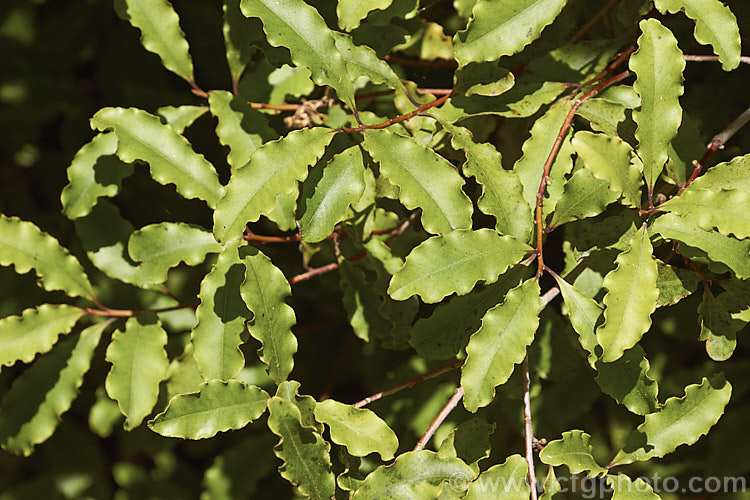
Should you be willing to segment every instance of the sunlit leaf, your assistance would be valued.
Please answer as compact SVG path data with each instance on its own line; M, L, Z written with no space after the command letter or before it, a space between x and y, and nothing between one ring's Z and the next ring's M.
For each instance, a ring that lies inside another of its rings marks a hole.
M354 84L363 76L367 78L371 83L376 84L386 83L391 88L403 90L404 87L398 76L388 64L388 63L379 58L374 50L365 45L355 45L350 37L339 33L333 32L336 47L339 51L346 62L346 66L350 81Z
M499 500L525 500L529 498L530 489L526 481L528 470L528 466L524 457L516 454L508 457L504 463L493 466L480 474L479 478L472 483L467 494L464 498L468 500L480 500L486 498L490 489L493 497ZM497 485L497 488L492 488L492 485Z
M599 361L596 365L598 373L597 382L603 391L634 413L640 415L645 415L655 411L659 408L658 395L658 384L653 378L649 377L650 364L642 348L638 345L628 350L616 361L609 363Z
M555 274L554 276L567 308L566 314L570 321L573 328L579 336L579 342L588 354L588 361L591 367L596 369L596 364L598 357L596 353L596 348L598 344L595 333L595 328L602 313L603 309L597 302L590 298L585 296L577 289Z
M607 476L607 484L613 491L612 500L657 500L661 498L659 495L655 494L652 488L644 479L640 478L632 480L626 475L620 474L616 476L610 475Z
M744 239L750 237L750 211L743 209L750 206L750 192L738 189L715 191L696 189L691 185L680 196L676 196L659 206L660 210L674 213L683 216L688 216L695 220L700 228L709 231L715 228L723 235L733 235L739 239Z
M730 161L721 163L711 167L698 177L695 180L688 188L690 191L698 191L705 190L717 192L724 190L738 189L750 193L750 154L742 156L737 156Z
M699 339L706 342L705 346L709 357L715 361L725 361L731 357L737 345L736 333L744 327L746 323L733 318L725 301L728 296L725 292L715 298L709 289L705 286L702 302L698 309L701 329Z
M340 28L346 31L351 31L359 26L361 21L373 10L383 10L390 6L393 0L369 0L365 1L359 0L338 0L336 12L338 17L338 24Z
M657 303L657 307L673 305L696 291L700 282L700 276L696 273L692 271L678 268L657 262L658 268L657 287L659 290L659 298Z
M592 172L586 168L579 168L565 183L562 195L557 202L550 225L554 227L568 222L598 215L603 212L607 205L616 201L620 194L608 188L612 185L606 181L596 178Z
M167 124L179 134L183 133L185 129L192 125L199 117L205 114L208 110L208 106L200 106L184 105L179 107L171 106L165 106L161 107L157 110L157 114L165 120Z
M593 447L589 443L591 436L580 430L575 430L562 433L562 439L549 442L540 453L540 459L543 463L555 466L566 465L572 474L577 474L585 471L590 478L601 474L606 474L606 470L597 463L592 454Z

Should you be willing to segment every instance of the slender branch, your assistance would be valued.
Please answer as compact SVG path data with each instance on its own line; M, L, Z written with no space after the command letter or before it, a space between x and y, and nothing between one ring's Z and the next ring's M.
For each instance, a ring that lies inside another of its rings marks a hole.
M311 269L308 271L295 276L289 279L290 284L295 284L301 282L337 269L339 266L339 262L335 262L316 268Z
M569 41L568 44L574 44L580 41L593 27L599 20L608 14L611 9L615 7L620 0L611 0L608 4L603 7L600 11L583 26L580 29Z
M254 233L247 228L246 231L242 238L245 241L264 244L267 243L296 243L301 241L301 236L299 233L288 236L279 236L261 235ZM405 228L406 221L398 226L391 228L370 231L372 235L376 235L393 234L398 235L402 233ZM336 230L325 238L327 240L338 238L349 238L348 234L340 230Z
M528 356L526 356L522 363L523 399L524 427L524 431L526 458L528 469L528 474L531 496L531 500L537 500L537 483L534 464L534 440L530 401L530 378L528 360Z
M714 55L684 55L685 61L690 62L715 62L719 61L719 57ZM740 56L740 62L746 64L750 64L750 56Z
M384 391L379 392L363 399L353 405L356 408L361 408L386 396L394 394L404 389L412 387L418 383L438 376L459 367L463 364L463 360L459 360L454 362L422 375L413 378Z
M400 122L406 121L423 112L430 108L438 106L444 103L453 93L452 93L420 106L416 109L406 114L393 118L381 123L373 125L361 125L354 128L342 127L337 131L345 133L359 132L366 129L382 129Z
M191 79L186 81L191 85L191 92L195 95L204 99L208 99L208 93L201 89L194 80Z
M443 422L454 408L458 405L464 394L464 390L462 386L459 385L451 398L431 423L416 445L413 451L418 451L424 449L425 445L434 434L437 429Z
M190 303L185 303L163 308L156 309L134 310L111 309L100 305L99 309L89 308L81 308L89 316L114 318L125 317L133 317L138 316L147 312L160 313L189 308L195 308L199 305L198 301Z

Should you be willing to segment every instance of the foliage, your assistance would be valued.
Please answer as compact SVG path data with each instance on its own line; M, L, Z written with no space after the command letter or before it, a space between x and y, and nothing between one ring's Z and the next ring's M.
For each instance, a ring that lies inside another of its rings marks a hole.
M657 473L678 477L750 475L750 461L738 446L749 412L744 337L750 317L750 164L745 113L736 117L746 69L739 32L750 29L750 6L739 1L657 0L595 2L591 0L319 1L232 0L178 4L162 0L115 0L114 8L94 2L13 2L0 6L0 47L9 70L0 77L2 147L14 154L0 187L0 395L0 498L254 498L487 498L486 485L505 485L496 498L574 498L560 480L566 473L600 484L602 498L675 498L639 477Z

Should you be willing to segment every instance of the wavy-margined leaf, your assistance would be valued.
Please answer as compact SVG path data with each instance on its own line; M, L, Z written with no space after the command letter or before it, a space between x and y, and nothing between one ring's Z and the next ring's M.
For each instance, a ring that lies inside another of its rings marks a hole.
M152 410L157 400L160 382L165 378L168 365L166 349L167 335L155 314L147 313L128 319L124 330L119 330L114 333L106 352L106 360L112 365L105 382L107 393L111 398L117 401L121 411L126 418L124 425L126 431L137 427Z
M240 429L261 416L265 411L270 396L260 388L235 380L224 381L218 380L210 380L199 387L199 392L177 395L171 399L166 409L148 422L149 428L162 436L186 439L206 439L224 431Z
M374 413L367 409L361 409L329 399L319 403L315 407L315 419L329 426L331 436L331 440L335 443L346 447L348 452L353 456L364 457L371 453L378 453L383 461L392 460L398 447L398 438L388 425Z
M24 310L20 316L10 316L0 319L0 366L12 366L17 361L29 364L38 354L48 352L57 341L60 335L69 333L80 318L85 313L82 309L64 304L51 305L45 304Z
M644 19L639 24L642 34L638 40L638 50L629 58L629 68L638 76L632 86L641 98L641 106L632 113L637 126L635 136L638 141L637 153L643 162L646 183L650 191L659 177L667 160L669 143L676 136L683 115L678 98L683 94L683 79L682 72L685 66L683 55L672 32L655 19Z
M437 236L424 241L409 254L402 269L393 275L388 290L389 295L396 300L403 300L415 294L420 296L424 302L434 303L453 293L460 295L468 293L478 281L482 280L487 284L492 283L511 266L521 261L531 248L527 245L509 236L502 236L489 229L473 230L457 230L441 236Z
M336 10L338 18L338 24L341 29L347 31L351 31L359 26L361 21L367 17L368 13L374 10L384 10L392 4L393 0L369 0L365 1L359 0L338 0Z
M657 287L659 290L659 298L657 303L657 307L661 307L675 304L684 298L696 291L701 281L700 275L692 271L684 269L677 268L657 262L658 268Z
M601 360L605 362L615 361L628 349L634 346L649 329L651 325L651 315L656 308L659 292L656 283L658 273L656 262L652 254L653 250L645 223L631 240L628 249L618 255L615 262L618 266L604 277L603 287L609 290L602 301L605 307L603 324L597 328L596 337L603 350Z
M289 283L280 270L274 266L270 259L254 247L245 247L241 255L245 268L245 278L240 287L241 296L247 307L253 314L253 319L246 324L250 334L262 344L259 354L260 359L267 365L269 376L278 384L285 380L293 368L293 357L297 349L297 340L291 330L296 321L294 311L284 300L292 294Z
M257 221L262 214L267 214L275 209L278 195L285 195L297 190L297 182L306 179L308 172L308 167L318 161L333 137L332 130L320 127L289 132L283 139L264 144L254 152L249 163L235 172L226 188L226 193L221 199L214 214L214 233L217 239L222 242L242 235L247 222Z
M579 290L557 275L553 274L560 290L567 309L565 312L569 319L573 328L579 336L579 341L581 345L588 353L587 359L591 367L595 370L598 357L595 350L598 345L595 333L595 328L600 317L603 309L596 301L582 294Z
M637 165L631 161L633 154L632 148L624 141L618 137L592 133L587 131L581 131L576 133L571 142L576 152L582 160L585 168L597 178L608 182L610 190L616 193L621 193L627 205L633 207L640 207L641 195L640 189L642 185L641 172Z
M724 264L732 270L738 278L745 279L750 278L750 240L746 239L741 241L729 236L725 236L715 231L706 231L698 227L696 221L690 217L681 217L675 214L668 213L661 216L651 225L651 229L665 238L675 240L692 247L697 248L705 252L711 260Z
M490 403L494 397L496 387L506 382L511 375L516 364L521 363L526 354L526 347L532 343L539 321L538 315L541 310L540 291L538 282L534 277L508 292L503 303L489 310L483 318L481 328L472 335L466 348L467 357L462 369L461 384L465 391L464 406L472 412Z
M141 42L145 49L160 56L163 66L188 81L193 81L193 64L189 52L189 46L184 34L179 25L179 17L169 2L164 0L121 0L126 6L125 14L129 22L142 32Z
M458 479L460 486L466 486L475 476L474 471L460 459L449 457L441 458L437 453L427 450L420 450L407 452L399 455L393 464L379 467L369 474L353 496L351 500L360 500L378 498L437 498L444 486L443 482Z
M658 383L648 376L650 365L642 348L638 345L628 350L618 359L611 363L597 362L596 367L598 373L597 382L602 390L633 413L640 415L644 415L655 412L659 408L658 395Z
M343 57L336 47L332 33L316 9L301 0L287 0L280 2L273 0L242 0L240 6L243 14L248 17L257 17L261 19L269 44L276 47L281 46L290 50L292 60L296 65L310 68L314 82L319 85L330 85L350 107L354 109L354 90L348 76L346 64Z
M157 109L157 114L174 130L179 134L183 133L185 129L192 125L197 119L210 109L206 106L181 105L183 106L164 106Z
M502 94L512 88L515 83L515 76L508 70L498 66L497 61L467 65L457 69L454 75L454 92L468 97L472 95L491 96L497 96Z
M268 400L269 417L268 426L271 431L280 437L279 443L274 447L274 454L284 462L279 468L280 475L296 486L301 493L315 499L328 499L334 497L335 483L332 471L329 452L330 446L315 429L304 425L301 419L300 410L291 402L276 396Z
M86 328L80 335L67 338L59 343L54 350L40 358L16 379L0 405L0 446L9 452L16 454L30 455L35 445L43 442L51 436L60 422L60 416L68 410L77 395L103 331L110 322L102 322Z
M10 217L0 214L0 265L5 266L13 265L17 273L24 274L33 269L38 277L41 287L48 291L61 290L71 296L77 296L91 299L94 295L92 287L79 261L57 242L55 238L43 232L34 224L15 217Z
M308 182L304 184L299 204L299 229L302 240L313 243L321 241L332 233L336 225L345 218L348 207L359 200L365 188L364 171L364 160L359 146L353 146L338 154L322 169L320 175L316 179L308 178Z
M299 409L301 426L315 429L319 434L323 433L325 429L324 425L316 420L315 413L317 402L312 396L300 394L299 390L301 386L300 382L294 380L279 382L275 396L292 403Z
M731 395L732 387L722 374L716 374L709 379L704 377L700 385L696 384L685 387L685 394L682 398L672 397L667 400L660 411L646 415L644 421L629 437L624 448L619 451L608 467L618 466L661 457L672 452L679 446L684 444L691 445L714 426L723 413Z
M550 225L555 227L568 222L598 215L603 212L607 205L611 204L619 198L620 193L610 190L611 185L608 181L598 179L588 168L579 168L565 183L563 192L556 204Z
M546 464L555 466L566 465L572 474L577 474L581 472L587 472L588 477L594 477L601 474L606 474L607 471L597 463L592 454L593 447L589 443L591 436L580 430L575 430L562 433L562 439L551 441L541 451L539 455L541 461Z
M585 101L577 110L576 114L586 119L589 123L592 129L598 132L602 132L608 136L617 136L618 125L625 120L625 114L626 106L620 102L603 98L592 98Z
M715 191L693 189L692 184L680 196L676 196L659 206L660 210L674 213L683 216L689 216L697 222L698 227L708 231L715 228L722 234L735 236L739 239L750 238L750 209L750 192L738 189Z
M240 295L240 286L245 277L245 269L239 254L239 242L234 242L227 245L219 255L213 269L202 280L199 295L201 302L196 311L197 322L190 335L195 348L193 356L198 363L201 374L205 380L215 379L226 380L235 376L245 366L245 359L240 349L242 341L241 336L245 329L245 322L251 315Z
M733 318L725 300L730 294L724 293L715 298L709 289L705 286L702 302L698 309L701 328L699 340L704 341L707 353L713 361L725 361L731 357L737 345L736 333L744 327L746 323Z
M484 143L480 144L474 142L470 131L465 128L441 121L442 126L452 134L452 147L465 151L467 160L463 167L464 175L473 176L482 187L482 192L476 204L482 212L495 217L496 221L495 227L498 232L513 236L522 241L528 240L532 230L532 209L523 197L523 188L516 173L503 169L500 154L492 145Z
M103 108L96 113L91 120L92 127L101 131L112 129L118 138L117 156L127 164L139 159L150 164L152 178L163 185L174 184L178 193L187 198L198 198L204 200L213 209L223 190L214 167L201 155L195 152L188 141L169 126L162 123L159 118L142 110L133 108Z
M481 500L487 498L488 490L492 491L492 497L500 500L525 500L529 498L530 490L526 480L528 472L528 466L525 458L517 454L508 457L503 464L495 465L484 471L480 475L470 486L467 494L463 499L470 500ZM498 485L496 489L490 485Z
M128 244L128 252L133 259L140 262L138 276L138 281L145 284L154 283L161 283L166 281L169 269L176 266L182 262L192 266L202 263L208 253L218 253L222 249L211 233L199 227L183 223L172 223L166 222L146 226L134 232L130 237Z
M496 429L496 423L489 423L485 420L481 418L473 418L463 422L457 427L453 429L441 443L437 451L440 457L453 457L458 458L466 463L478 474L480 470L479 461L489 457L491 449L490 442L490 437Z
M441 234L457 229L468 229L471 225L472 203L462 190L464 182L460 176L446 160L429 148L417 143L410 138L401 136L384 129L364 131L364 147L380 165L380 173L394 185L399 187L399 199L408 209L422 208L422 224L426 231L435 234Z
M610 475L607 476L607 484L613 490L612 500L658 500L662 497L653 492L652 486L641 478L631 479L627 475L620 474L616 476Z
M89 214L92 208L97 202L99 198L104 196L111 197L116 195L119 191L122 179L132 174L133 170L132 166L123 163L114 156L117 149L117 137L111 133L101 133L94 137L90 142L79 149L67 170L69 183L63 188L60 199L63 207L63 212L69 219L75 219Z
M384 83L393 89L406 90L398 76L388 64L388 63L378 57L376 52L371 48L366 45L357 45L353 42L351 37L340 33L332 32L335 41L336 47L346 62L346 66L350 81L354 84L363 76L367 78L372 83L376 85Z
M730 161L721 163L709 168L688 187L688 190L695 191L707 190L717 192L724 190L738 189L750 193L750 154L742 156L737 156Z
M233 83L238 82L257 49L252 45L262 34L262 29L259 20L254 19L248 20L241 12L239 2L232 0L223 0L223 23L222 30L224 37L226 57Z
M695 21L695 28L694 32L695 38L699 43L712 46L714 52L719 58L725 71L729 71L738 67L740 63L741 49L740 34L736 18L727 5L718 0L655 0L654 5L662 14L669 12L674 14L682 10L686 16Z
M490 61L519 52L538 37L546 26L552 23L565 5L567 0L505 0L499 1L481 0L474 5L472 16L466 29L458 32L453 39L455 54L460 66L473 62Z

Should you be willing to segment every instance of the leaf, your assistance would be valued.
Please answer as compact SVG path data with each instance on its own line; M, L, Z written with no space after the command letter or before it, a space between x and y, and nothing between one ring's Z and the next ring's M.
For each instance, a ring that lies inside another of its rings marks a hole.
M192 125L197 119L208 111L208 107L202 106L183 105L178 107L170 106L165 106L161 107L157 110L157 114L164 119L169 126L179 134L183 133L185 129Z
M525 458L517 454L509 456L503 464L495 465L480 474L478 479L471 483L467 494L464 498L468 500L481 500L488 497L488 493L492 491L492 497L501 500L525 500L529 498L530 491L526 480L528 472L528 466Z
M700 281L700 276L696 273L688 270L677 268L657 262L658 269L657 286L659 290L659 298L657 303L657 307L661 307L675 304L684 298L696 291Z
M123 428L130 430L138 426L146 416L150 414L157 400L160 382L165 379L168 363L166 351L167 336L155 314L147 313L128 319L124 330L115 331L104 358L112 365L105 382L107 393L111 398L117 401L121 412L126 418Z
M128 21L142 32L141 42L145 49L158 55L164 67L188 81L194 81L192 60L189 54L189 46L184 34L179 25L179 18L170 3L164 0L123 0L127 7L127 15Z
M539 37L543 29L553 22L566 4L566 0L506 0L495 2L488 0L479 0L472 9L472 16L466 29L458 32L453 39L455 55L460 67L472 62L490 61L520 52L524 47Z
M603 349L602 362L611 362L619 359L626 350L632 348L649 329L651 325L651 315L656 308L659 293L656 283L658 273L656 262L652 255L652 250L645 223L631 240L628 249L618 255L616 261L617 267L604 277L603 287L609 290L603 300L605 308L604 314L605 322L597 328L596 339Z
M338 18L338 24L340 28L346 31L351 31L359 26L361 21L367 17L368 13L374 10L384 10L390 6L393 0L338 0L336 11Z
M87 328L79 335L69 337L59 343L54 350L39 359L18 377L14 381L10 389L4 396L0 409L0 443L5 450L11 453L27 456L33 452L34 446L47 440L54 432L60 422L60 416L68 410L77 395L103 331L110 322L101 322Z
M641 189L642 183L640 170L632 161L633 152L629 145L619 137L593 133L586 131L577 132L571 142L586 168L597 178L608 182L610 190L616 193L622 193L626 205L636 208L640 206L641 200Z
M208 99L211 112L218 120L216 132L221 144L230 148L228 159L233 174L248 162L252 154L264 143L276 135L269 126L266 117L243 100L226 91L215 90L209 93Z
M611 363L597 362L596 368L599 373L596 379L602 390L633 413L640 415L645 415L657 411L659 407L658 397L658 385L656 381L648 376L650 365L642 348L638 345L628 350L618 359Z
M708 231L715 227L721 234L735 236L739 239L750 238L750 212L741 207L750 207L750 192L737 189L716 191L700 190L693 190L691 185L680 196L676 196L659 206L660 210L674 213L678 215L689 216L695 220L700 228Z
M308 395L300 395L299 389L301 385L298 381L293 380L282 382L278 384L277 392L275 396L285 400L295 405L298 409L300 413L300 421L302 426L315 429L318 434L322 434L325 429L324 425L316 420L315 411L317 403L315 399Z
M587 477L594 477L608 472L599 465L594 458L592 452L593 448L589 443L590 435L580 430L574 430L562 433L562 439L549 442L541 451L539 455L540 459L543 463L555 466L566 465L572 474L577 474L581 472L587 472Z
M496 387L505 383L512 374L515 364L521 363L526 354L526 347L532 343L539 321L538 315L542 309L538 281L532 278L508 292L503 303L489 310L482 320L482 327L472 335L466 348L467 357L462 369L461 384L465 392L463 401L467 410L474 412L480 407L486 406L493 400Z
M468 65L457 69L454 75L454 90L457 94L461 94L467 96L475 95L492 96L498 96L511 89L515 83L515 77L511 72L504 68L499 67L495 61L489 63Z
M183 223L175 223L165 222L146 226L134 232L130 237L128 243L128 252L133 259L140 262L138 274L138 282L146 284L153 283L162 283L166 281L169 269L176 266L182 262L192 266L199 264L204 261L207 254L221 252L221 246L216 242L211 233L199 227Z
M47 352L54 346L60 335L69 333L84 313L82 309L64 304L44 304L37 307L24 310L20 316L9 316L0 319L0 366L13 366L15 362L30 363L39 354Z
M629 58L629 68L638 76L632 86L641 98L641 107L633 112L633 118L637 125L635 136L638 142L637 153L643 162L645 179L650 193L667 160L669 143L676 135L681 122L682 113L678 98L684 93L682 72L685 66L684 58L671 31L655 19L644 19L639 24L642 34L638 40L638 50Z
M450 433L442 442L438 450L438 455L442 458L452 457L459 458L469 465L477 475L480 472L479 461L490 456L490 437L493 433L496 427L495 423L491 424L480 418L473 418L463 422Z
M259 351L259 358L267 365L269 375L277 385L286 379L293 367L293 357L297 349L297 340L291 330L296 321L293 309L285 303L285 298L291 295L289 283L280 270L274 266L269 258L255 248L245 246L241 255L245 268L245 279L240 286L240 294L248 308L254 315L247 325L250 335L262 343L262 347Z
M637 478L633 481L627 476L619 473L617 476L607 475L607 481L608 485L613 491L612 500L649 500L660 499L661 497L653 492L652 488L643 478Z
M692 183L687 189L691 191L700 191L705 190L717 192L724 190L729 190L738 189L750 193L750 154L742 156L737 156L730 161L721 163L709 168Z
M333 232L335 226L345 218L348 207L359 200L365 188L364 173L364 160L359 146L353 146L336 155L323 169L316 183L308 182L304 184L299 204L299 230L303 241L313 243L322 241Z
M148 422L149 428L162 436L196 440L210 438L221 432L240 429L261 416L265 411L270 396L260 388L235 380L224 381L218 380L210 380L201 385L198 392L178 395L171 399L166 409Z
M384 61L378 57L376 52L366 45L355 45L351 37L340 33L332 32L337 50L340 52L345 61L349 79L355 85L362 76L366 77L372 83L376 85L384 83L393 89L406 90L398 76L390 66Z
M692 218L667 213L661 216L651 225L651 229L665 238L675 240L692 247L697 248L705 252L711 260L724 264L730 268L738 278L745 279L750 277L750 240L745 239L741 241L731 237L725 236L717 232L700 229Z
M553 274L562 295L567 308L566 314L570 321L573 328L579 336L579 341L582 347L589 353L587 358L590 366L595 370L598 357L595 350L598 345L595 333L595 328L603 310L602 306L592 299L583 295L579 290L557 275Z
M471 227L472 204L462 189L464 181L447 161L432 150L409 139L384 129L380 130L366 130L364 134L364 147L380 165L380 173L394 185L399 187L399 199L408 209L422 208L422 225L426 231L435 234L442 234L457 229L467 229Z
M249 20L243 15L240 9L240 2L233 0L224 0L223 5L224 20L222 30L224 36L226 57L233 82L238 82L256 50L251 44L257 40L263 34L259 21Z
M310 68L314 82L318 85L329 85L335 89L340 97L353 109L354 105L354 90L348 77L347 68L343 57L336 47L332 33L319 13L312 7L301 0L286 0L282 3L271 0L241 0L240 7L245 17L257 17L261 19L269 44L275 47L284 47L288 49L295 65Z
M730 398L732 390L731 384L720 374L716 374L710 379L704 377L700 385L696 384L685 387L685 395L681 398L673 397L668 399L660 411L645 416L644 422L630 435L624 448L619 451L607 468L661 457L672 452L679 446L683 444L691 445L714 426L721 416Z
M103 108L96 113L91 120L92 128L102 131L112 129L118 138L117 156L127 164L139 159L150 164L152 178L161 184L174 184L178 193L187 198L198 198L204 200L213 209L223 190L214 167L201 155L195 152L188 141L167 125L162 124L159 118L139 109L131 108Z
M579 168L565 183L563 193L557 202L550 224L553 228L568 222L598 215L603 212L607 205L617 200L621 194L609 190L608 182L595 177L591 171L585 168Z
M191 332L191 340L195 347L193 356L198 363L202 377L206 380L214 379L227 380L236 376L246 363L240 348L246 321L251 315L240 295L240 286L245 277L245 268L239 256L239 243L229 243L219 255L213 269L202 279L199 296L201 301L196 310L197 323Z
M483 280L485 284L493 283L510 267L521 261L531 249L525 244L509 236L502 236L489 229L473 230L457 230L444 235L429 238L413 249L407 257L403 268L393 275L388 290L389 295L396 300L403 300L415 294L420 296L426 303L434 303L455 292L459 295L467 294L479 280Z
M725 361L731 357L737 345L736 334L745 326L746 322L734 320L724 300L728 295L724 293L715 298L708 287L704 287L703 299L701 304L698 308L701 329L699 339L706 342L705 347L710 358L715 361Z
M719 58L725 71L733 70L739 66L741 53L741 43L739 30L735 16L728 7L718 0L655 0L654 5L662 14L669 12L673 14L681 10L690 18L695 21L695 38L699 43L712 46L714 52Z
M427 450L420 450L407 452L399 455L393 464L379 467L369 474L353 495L352 500L383 498L399 499L404 498L437 498L443 486L443 482L449 481L449 486L458 483L462 488L475 477L473 470L461 460L456 458L441 458L437 453Z
M329 399L318 403L315 407L315 419L329 426L332 441L347 448L348 453L355 456L364 457L371 453L378 453L383 461L392 460L398 447L398 438L391 428L373 412L367 409L360 409Z
M619 124L625 120L625 112L626 108L624 104L603 98L590 98L581 105L576 112L576 114L586 119L594 131L602 132L608 136L616 137ZM639 100L636 106L640 104Z
M332 472L329 451L330 445L312 428L305 426L301 423L300 410L292 403L279 397L273 397L268 400L269 417L268 422L269 429L281 438L274 448L274 454L284 462L279 468L280 475L296 486L301 493L315 499L328 499L334 496L335 488L334 476Z
M43 232L34 224L15 217L10 217L0 214L0 265L5 266L14 265L17 273L24 274L33 269L38 277L41 287L48 291L61 290L70 296L76 296L91 299L95 296L91 285L79 261L64 248L60 246L55 238Z
M276 205L277 196L291 193L297 189L297 182L306 179L308 167L316 163L333 137L332 130L320 127L315 128L293 131L283 138L263 145L254 152L249 163L235 172L226 188L226 193L219 202L214 215L214 233L218 241L223 242L241 236L247 222L255 222L263 215L273 211Z
M69 183L63 188L60 199L63 207L63 213L70 219L75 219L88 215L96 204L99 198L103 196L111 197L116 195L119 191L122 179L132 174L133 170L132 166L121 163L114 155L117 149L117 139L114 133L103 133L98 135L77 152L67 171Z

